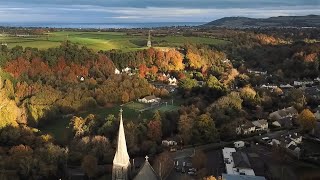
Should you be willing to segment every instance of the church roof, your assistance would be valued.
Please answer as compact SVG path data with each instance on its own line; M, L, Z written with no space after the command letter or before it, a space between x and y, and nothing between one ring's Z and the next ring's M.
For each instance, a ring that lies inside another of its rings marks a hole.
M142 166L139 170L138 174L137 174L133 180L160 180L160 178L159 177L150 164L147 157L146 156L146 160Z
M119 131L117 145L117 149L114 157L113 164L116 165L122 166L126 166L130 163L130 159L127 151L127 147L126 142L124 130L122 116L122 110L123 112L122 108L120 111L120 120Z

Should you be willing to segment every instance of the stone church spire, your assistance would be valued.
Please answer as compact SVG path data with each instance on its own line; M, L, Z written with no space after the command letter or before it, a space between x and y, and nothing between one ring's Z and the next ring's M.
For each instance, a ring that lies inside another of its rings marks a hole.
M126 142L124 130L122 117L122 113L123 111L121 107L120 112L120 122L118 136L117 143L117 147L113 162L112 180L127 180L129 176L128 175L130 171L130 159L127 151L127 147Z

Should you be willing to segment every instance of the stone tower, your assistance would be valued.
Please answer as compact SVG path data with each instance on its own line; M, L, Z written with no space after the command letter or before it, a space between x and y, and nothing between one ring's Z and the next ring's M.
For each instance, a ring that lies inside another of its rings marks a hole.
M113 162L112 179L113 180L127 180L129 179L130 169L130 159L127 151L127 147L126 142L124 130L122 116L122 109L120 109L120 121L117 144L117 147Z
M148 38L147 47L151 48L150 47L152 46L151 42L151 38L150 29L149 32Z

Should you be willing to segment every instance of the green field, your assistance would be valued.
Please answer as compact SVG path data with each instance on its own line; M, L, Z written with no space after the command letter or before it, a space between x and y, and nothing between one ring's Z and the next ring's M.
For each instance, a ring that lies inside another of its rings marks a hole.
M123 116L124 120L130 120L136 123L143 121L145 119L151 119L153 116L155 111L160 110L158 111L165 112L174 111L179 109L180 105L177 100L172 106L169 102L167 106L164 104L160 106L155 106L154 108L141 112L138 111L142 109L150 106L150 105L137 102L131 102L127 104L123 105ZM68 127L71 117L65 117L52 122L49 122L44 126L39 129L44 133L47 133L52 135L57 141L59 143L63 144L70 140L71 135L71 131ZM97 107L97 108L75 114L76 116L80 116L84 118L89 114L93 114L99 118L104 118L108 116L108 114L112 114L118 117L119 112L120 108L120 104L116 104L111 107Z
M146 44L147 38L146 36L139 36L127 35L126 33L116 32L82 32L63 31L59 32L48 33L47 35L36 36L22 37L16 37L7 35L5 36L0 36L0 43L7 43L8 47L12 48L18 45L25 47L32 47L41 49L45 49L59 46L63 41L68 40L72 42L81 46L86 46L95 50L96 51L103 50L120 49L126 51L128 51L140 49L144 49ZM209 45L226 43L226 41L212 38L196 37L172 36L167 36L163 37L152 37L152 41L155 47L174 47L181 46L186 43L207 44Z

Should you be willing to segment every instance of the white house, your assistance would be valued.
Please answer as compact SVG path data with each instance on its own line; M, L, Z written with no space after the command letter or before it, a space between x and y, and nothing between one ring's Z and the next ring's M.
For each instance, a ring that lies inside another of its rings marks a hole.
M127 67L121 70L123 71L121 72L126 73L130 73L131 72L131 68Z
M255 130L258 131L264 131L268 130L268 121L266 120L256 120L258 121L254 121L251 123L255 126Z
M245 135L250 134L254 132L255 132L255 127L252 122L249 121L236 128L236 133L239 134L243 134Z
M296 143L297 144L301 144L302 142L302 136L297 133L293 133L288 135L290 139Z
M146 103L156 103L160 102L161 98L159 98L153 95L149 95L151 96L147 96L143 98L138 100L139 102Z
M168 140L163 140L162 143L163 146L176 146L177 144L177 142L176 141Z
M262 75L266 75L267 73L267 71L260 71L252 70L248 69L248 72L254 74L258 75L258 74Z
M175 77L171 77L167 80L169 81L169 85L177 86L177 79Z
M120 70L116 68L114 74L121 74Z
M285 135L281 135L280 139L279 137L278 139L280 140L273 139L273 141L278 142L275 144L280 144L280 143L284 144L286 148L290 146L292 144L293 144L297 145L302 143L302 136L297 133L289 133Z
M312 85L315 83L312 81L294 81L294 86L301 86Z
M275 89L279 87L275 85L274 85L262 85L259 87L269 89Z
M162 76L165 78L170 78L170 74L168 72L167 76L164 72Z

